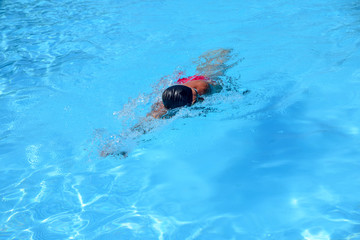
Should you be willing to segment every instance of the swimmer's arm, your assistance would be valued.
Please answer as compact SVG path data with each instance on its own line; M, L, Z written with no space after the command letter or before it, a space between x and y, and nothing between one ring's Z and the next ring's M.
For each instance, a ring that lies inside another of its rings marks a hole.
M130 141L136 141L136 139L140 136L145 134L149 132L154 128L152 127L151 126L151 121L156 120L152 117L144 117L144 118L140 120L140 122L136 124L132 127L120 135L114 137L114 139L109 140L106 144L102 146L100 153L101 158L102 157L113 156L122 156L126 158L128 155L128 150L124 150L121 146L123 141L128 141L126 140L130 139Z
M148 117L150 116L154 118L158 119L165 115L167 112L166 108L165 107L162 102L163 101L159 101L155 103L154 103L151 108L151 112L146 115Z
M139 123L138 123L129 130L131 131L135 131L141 134L145 134L149 132L153 129L151 126L151 122L156 119L158 119L165 115L167 112L162 102L161 101L157 101L159 102L154 103L151 108L151 112L146 115L146 117L142 118Z
M209 83L209 91L210 89L209 93L211 94L213 93L217 93L221 92L222 88L223 89L222 85L214 81L207 82Z
M154 127L151 123L153 121L160 118L165 115L167 111L161 101L157 101L159 102L154 103L151 108L151 112L146 115L146 117L142 118L139 123L138 123L129 129L128 132L136 132L140 134L138 136L146 134L151 131ZM100 152L100 156L105 157L110 156L108 155L117 156L123 155L122 156L127 158L128 152L118 148L119 143L119 139L113 139L103 146L101 151ZM124 136L122 136L126 138L127 134L124 134Z
M129 152L118 149L117 144L118 146L119 140L117 139L112 139L107 142L107 143L102 146L100 152L99 151L100 156L106 158L104 157L111 156L119 156L121 155L126 158L128 155L128 153Z

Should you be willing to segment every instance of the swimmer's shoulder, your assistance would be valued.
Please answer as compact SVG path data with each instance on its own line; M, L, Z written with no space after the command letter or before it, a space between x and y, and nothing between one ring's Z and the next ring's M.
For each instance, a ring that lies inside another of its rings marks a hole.
M208 81L202 80L194 80L189 82L188 82L184 84L186 86L197 89L200 95L208 94L211 93L211 85Z

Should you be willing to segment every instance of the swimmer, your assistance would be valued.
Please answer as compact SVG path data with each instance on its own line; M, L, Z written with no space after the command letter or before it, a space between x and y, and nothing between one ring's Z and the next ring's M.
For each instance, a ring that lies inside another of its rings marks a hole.
M204 101L204 97L211 94L220 92L222 89L221 80L218 78L223 75L227 69L236 64L230 65L225 64L230 58L231 49L220 49L216 50L210 51L200 56L197 62L196 74L189 77L178 79L174 85L166 88L162 94L162 100L153 104L151 108L151 112L147 114L147 118L145 118L129 130L132 132L135 131L145 135L149 130L148 128L144 127L150 121L161 118L165 118L169 117L168 112L174 109L186 106L191 106L199 102ZM127 151L117 149L118 142L113 141L105 145L100 154L103 158L110 155L121 155L125 157L128 155Z
M191 106L198 102L202 102L204 100L204 96L220 92L222 89L221 83L219 76L223 75L227 69L232 66L225 65L225 62L230 59L231 50L227 49L217 49L219 50L210 51L204 54L199 57L196 75L184 78L178 79L175 85L171 86L164 91L162 95L162 101L153 104L151 112L146 116L151 116L155 118L161 118L166 115L169 110L185 106Z
M184 78L177 80L176 85L167 88L162 94L162 101L155 103L152 107L152 111L146 116L151 116L155 118L161 118L166 115L168 111L177 108L185 106L191 106L198 102L204 101L204 96L221 91L222 87L218 82L212 81L209 77L201 75L195 75L190 77Z

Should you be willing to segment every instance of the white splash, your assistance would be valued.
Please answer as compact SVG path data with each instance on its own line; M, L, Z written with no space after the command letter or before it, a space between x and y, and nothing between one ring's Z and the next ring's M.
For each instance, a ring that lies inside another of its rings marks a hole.
M39 155L39 149L40 149L42 145L40 144L36 145L30 145L26 147L26 154L27 160L30 164L32 168L36 168L37 166L40 162L41 161Z

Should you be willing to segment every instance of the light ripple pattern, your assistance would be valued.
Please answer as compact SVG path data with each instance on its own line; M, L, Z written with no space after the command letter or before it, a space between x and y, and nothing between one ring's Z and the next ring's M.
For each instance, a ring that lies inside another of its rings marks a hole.
M189 240L212 239L283 240L360 240L359 188L360 184L360 125L360 26L360 4L358 0L284 1L235 0L211 2L203 1L71 0L0 0L0 239L93 239L184 239ZM207 97L204 102L178 110L172 118L149 121L143 129L149 132L145 135L130 129L148 113L152 103L159 100L163 90L179 78L195 74L197 65L203 63L199 56L205 52L219 48L231 49L226 69L220 79L224 91ZM109 143L128 151L128 156L99 157L99 151Z

